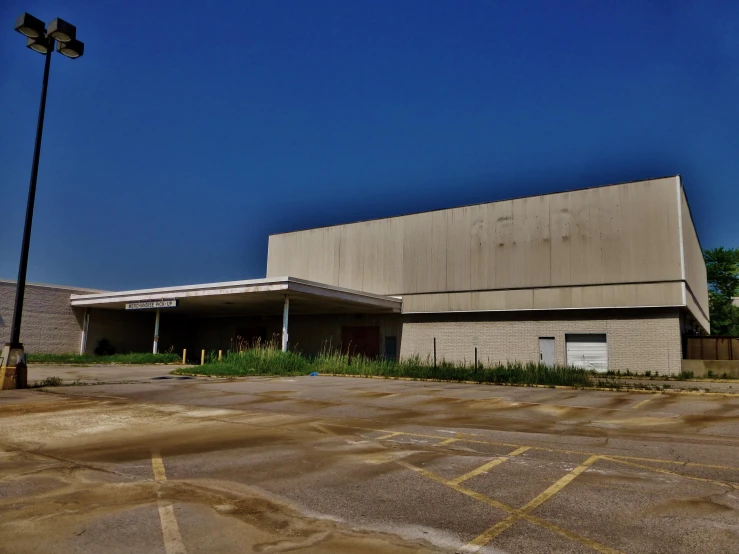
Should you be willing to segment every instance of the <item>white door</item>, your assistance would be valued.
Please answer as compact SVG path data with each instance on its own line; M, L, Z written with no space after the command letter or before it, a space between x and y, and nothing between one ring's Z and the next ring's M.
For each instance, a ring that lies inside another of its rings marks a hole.
M608 371L608 357L607 340L605 334L568 334L566 337L566 352L567 356L566 360L568 365L580 368L602 372Z
M555 339L551 337L539 337L540 355L540 363L544 365L553 366L555 363Z

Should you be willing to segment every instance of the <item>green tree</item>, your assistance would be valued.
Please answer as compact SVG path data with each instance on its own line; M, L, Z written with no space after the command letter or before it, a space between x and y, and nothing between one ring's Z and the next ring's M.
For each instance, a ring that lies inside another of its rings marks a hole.
M707 278L709 289L709 302L711 331L712 335L739 335L739 306L734 304L733 299L739 296L739 248L727 249L720 247L705 250L704 255L707 271Z

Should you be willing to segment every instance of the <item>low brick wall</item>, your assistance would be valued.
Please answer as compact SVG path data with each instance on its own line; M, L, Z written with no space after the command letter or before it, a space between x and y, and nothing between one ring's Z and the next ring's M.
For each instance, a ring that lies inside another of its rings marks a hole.
M21 328L21 339L27 351L37 353L78 353L81 339L82 310L74 310L70 305L70 294L84 294L98 291L50 285L27 284L25 291L23 317ZM16 286L15 281L0 281L0 344L10 340L10 330L13 316Z
M565 335L572 333L606 333L608 344L609 369L634 372L657 371L662 374L677 374L681 369L682 354L679 315L677 309L555 311L547 312L503 312L415 315L404 318L401 348L401 358L417 355L424 359L433 355L433 339L436 338L438 360L473 363L475 345L478 349L478 360L484 364L510 361L535 362L539 360L539 337L555 337L556 363L565 364Z

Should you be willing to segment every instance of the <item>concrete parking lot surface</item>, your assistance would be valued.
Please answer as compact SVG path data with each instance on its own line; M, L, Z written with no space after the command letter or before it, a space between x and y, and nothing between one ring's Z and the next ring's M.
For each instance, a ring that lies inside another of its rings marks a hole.
M194 553L199 552L615 552L736 552L739 539L739 398L732 395L606 392L330 377L258 378L231 380L166 378L168 367L106 370L110 368L80 368L97 380L115 383L0 392L0 552ZM40 379L31 367L30 379Z

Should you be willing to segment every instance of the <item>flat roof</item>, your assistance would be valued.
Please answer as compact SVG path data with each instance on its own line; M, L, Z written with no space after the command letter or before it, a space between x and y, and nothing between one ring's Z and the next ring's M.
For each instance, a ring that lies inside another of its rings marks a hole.
M207 315L266 315L281 313L285 294L290 296L290 314L352 313L401 313L402 299L343 288L291 277L270 278L168 287L90 294L71 294L70 299L71 306L115 310L125 310L126 303L175 299L179 301L177 308L165 308L166 311Z

